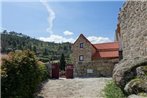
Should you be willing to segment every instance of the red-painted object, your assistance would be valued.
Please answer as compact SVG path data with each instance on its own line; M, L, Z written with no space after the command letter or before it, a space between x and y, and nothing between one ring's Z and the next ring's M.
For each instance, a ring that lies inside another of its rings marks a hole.
M72 64L68 64L66 67L66 68L65 72L66 70L65 74L67 79L73 78L73 65Z
M52 64L52 78L59 79L59 64Z

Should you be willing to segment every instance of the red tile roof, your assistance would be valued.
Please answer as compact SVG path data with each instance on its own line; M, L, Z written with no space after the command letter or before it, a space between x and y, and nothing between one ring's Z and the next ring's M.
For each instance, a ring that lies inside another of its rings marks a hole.
M92 58L94 59L101 58L115 58L119 57L118 50L119 50L119 46L118 42L110 42L108 43L94 44L94 45L97 49L97 51L93 56Z
M99 52L97 51L92 57L92 59L105 58L118 58L119 56L118 51L111 51Z
M95 44L93 45L99 50L108 50L119 49L119 45L118 42L111 42L107 43Z

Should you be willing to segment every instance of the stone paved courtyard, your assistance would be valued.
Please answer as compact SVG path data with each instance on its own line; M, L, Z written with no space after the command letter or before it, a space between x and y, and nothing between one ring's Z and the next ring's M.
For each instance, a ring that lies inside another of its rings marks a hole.
M44 84L42 89L38 95L39 96L40 96L39 98L68 98L103 98L103 92L102 90L108 81L112 80L112 78L81 78L69 79L62 78L54 80L49 80Z

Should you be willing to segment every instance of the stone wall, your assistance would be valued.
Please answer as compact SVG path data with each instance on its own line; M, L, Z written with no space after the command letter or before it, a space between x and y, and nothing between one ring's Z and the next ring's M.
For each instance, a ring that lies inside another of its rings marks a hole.
M113 71L113 78L115 82L122 90L129 95L131 94L146 93L147 93L147 79L144 77L147 77L147 1L145 0L143 1L127 1L124 5L122 9L119 14L118 21L118 26L116 34L117 36L120 35L116 38L120 38L122 40L119 40L122 46L123 55L123 59L117 64L116 65ZM140 75L141 72L141 77Z
M140 57L147 56L147 1L141 2L143 1L129 1L125 3L120 13L119 12L118 23L120 27L120 31L122 42L123 53L123 57L127 59L129 58Z
M110 77L112 76L112 72L115 64L118 63L118 59L100 59L102 60L98 60L89 62L80 62L76 64L75 65L74 72L74 76L77 77Z

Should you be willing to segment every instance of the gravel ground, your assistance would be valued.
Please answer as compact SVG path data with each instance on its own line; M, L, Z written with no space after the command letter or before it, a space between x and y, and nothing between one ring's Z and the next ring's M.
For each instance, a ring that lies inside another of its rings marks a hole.
M111 78L77 78L71 79L59 78L61 79L53 80L49 80L45 83L43 85L42 89L38 94L39 98L103 98L103 94L102 90L106 84L108 80L109 81L113 79Z

